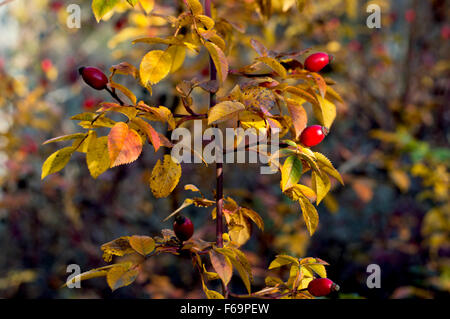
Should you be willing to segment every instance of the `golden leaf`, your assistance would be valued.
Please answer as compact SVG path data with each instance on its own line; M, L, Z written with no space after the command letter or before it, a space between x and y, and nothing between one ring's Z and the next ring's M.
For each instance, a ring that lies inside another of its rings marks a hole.
M136 251L142 255L145 256L151 253L155 248L155 242L152 237L146 236L132 235L129 239L130 246Z
M139 273L139 271L136 266L131 263L125 263L116 266L110 269L107 274L107 282L112 291L122 287L130 285L136 278Z
M164 155L164 161L158 160L158 161L152 171L150 182L150 187L154 196L157 198L167 197L171 193L178 183L182 172L180 164L173 161L170 155Z
M301 196L299 200L300 205L302 210L303 217L309 232L311 236L312 236L317 228L319 220L319 217L316 209L306 197Z
M210 55L217 70L218 77L219 77L219 82L224 83L228 75L228 63L225 55L223 51L215 44L211 42L205 41L204 44Z
M50 174L57 172L64 168L69 161L75 149L74 147L65 147L55 152L49 156L43 164L42 169L41 179L43 179Z
M110 167L110 161L108 147L108 137L106 136L98 138L95 136L91 138L90 137L86 157L87 166L92 177L95 179L104 172Z
M275 59L267 56L263 56L258 58L257 59L268 66L280 76L280 77L285 78L287 77L287 73L286 70L280 62L279 62Z
M225 101L217 104L210 108L208 112L208 124L219 123L228 120L237 115L241 111L245 109L245 107L242 103L238 102L230 101Z
M149 84L153 85L159 82L168 75L172 66L173 59L169 51L154 50L147 53L142 60L140 66L140 76L142 83L146 86Z
M314 171L312 173L312 187L317 196L317 205L319 204L329 191L331 187L331 184L328 175L324 174L320 175Z

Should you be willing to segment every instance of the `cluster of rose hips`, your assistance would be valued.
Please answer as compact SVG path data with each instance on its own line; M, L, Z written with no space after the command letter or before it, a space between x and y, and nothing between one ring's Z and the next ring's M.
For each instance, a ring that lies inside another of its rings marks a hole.
M319 125L313 125L304 129L300 136L300 141L304 146L310 147L318 145L324 138L328 133L328 129ZM322 52L318 52L310 55L306 59L304 63L304 68L311 72L318 72L326 66L332 61L332 57L326 53Z

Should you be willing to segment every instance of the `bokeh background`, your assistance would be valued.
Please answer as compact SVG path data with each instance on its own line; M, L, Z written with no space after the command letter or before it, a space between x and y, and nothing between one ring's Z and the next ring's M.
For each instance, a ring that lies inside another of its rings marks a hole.
M282 195L278 185L280 176L260 175L257 165L225 165L225 193L259 212L265 220L265 233L256 229L244 249L254 268L255 289L263 286L265 269L276 254L283 252L298 256L317 256L329 262L328 275L342 287L336 298L448 298L450 289L449 132L450 39L449 2L444 0L361 1L355 0L306 1L303 12L299 13L289 0L272 0L273 16L257 28L247 22L259 21L258 15L241 9L255 10L257 1L218 1L222 14L240 25L250 24L244 33L236 35L244 44L254 37L277 51L309 48L329 52L335 59L322 73L337 82L335 87L346 103L338 104L337 119L325 141L314 149L327 155L343 175L346 186L333 183L333 190L319 207L320 222L318 231L310 238L302 220L299 206ZM155 152L147 145L139 160L130 165L114 168L93 181L86 167L84 154L77 153L64 170L41 181L41 166L46 157L62 145L41 145L46 139L80 130L69 116L94 108L97 102L110 99L107 93L94 91L80 81L77 72L78 66L93 65L107 71L111 65L126 61L138 66L149 46L131 44L132 39L171 33L164 20L154 15L147 16L140 8L132 9L125 4L98 25L90 9L90 1L13 0L0 2L0 298L203 298L200 282L189 261L172 256L160 256L147 262L143 273L134 284L111 293L104 279L93 279L82 283L82 289L58 289L67 277L66 266L75 262L84 270L104 265L99 245L121 236L139 234L155 235L171 224L161 220L181 204L186 195L182 185L193 183L211 198L214 186L213 169L193 164L183 166L183 176L173 195L166 199L154 200L148 185L149 172L164 151ZM153 96L133 83L123 82L141 99L152 105L163 105L175 109L179 104L174 88L179 81L207 75L207 59L203 57L188 57L182 70L154 87ZM186 209L196 226L196 236L213 241L215 227L206 208ZM256 56L248 45L238 45L229 52L229 64L239 67ZM379 264L382 272L381 289L368 289L366 267L370 264ZM71 2L81 6L81 29L68 29L66 8ZM371 3L381 6L381 29L368 29L366 6ZM154 13L175 15L181 7L181 1L156 0ZM242 284L237 276L231 283L233 292L243 292ZM206 97L199 96L200 108L206 108Z

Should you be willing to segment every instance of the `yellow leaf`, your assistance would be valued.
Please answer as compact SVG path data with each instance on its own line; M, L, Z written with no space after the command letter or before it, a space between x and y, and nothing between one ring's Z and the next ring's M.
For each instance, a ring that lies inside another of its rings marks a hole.
M285 68L279 62L273 58L267 56L256 58L260 61L268 66L280 76L280 77L285 78L287 77L287 73Z
M211 29L213 28L215 23L214 20L207 16L203 15L197 15L196 18L204 25L206 29Z
M104 244L100 247L103 252L103 259L107 262L111 262L112 258L113 255L118 256L123 256L127 254L134 253L135 251L131 246L129 242L129 237L127 236L123 236L121 237L113 240L109 242Z
M302 174L303 167L300 159L295 155L290 155L285 161L281 169L281 188L283 192L298 183Z
M309 232L311 236L312 236L317 228L319 220L319 217L316 209L310 202L306 197L301 196L299 201L302 211L303 217Z
M266 122L262 117L250 111L245 110L239 113L239 119L241 126L245 129L250 128L254 128L258 130L263 129L267 127Z
M225 212L225 216L228 226L229 231L229 235L233 243L239 247L246 243L250 239L251 233L251 225L246 217L242 213L239 209L238 211L234 212L230 214L230 213Z
M167 221L169 219L174 216L183 209L194 204L194 200L188 198L186 199L185 199L181 206L164 219L163 221Z
M153 10L154 6L154 0L139 0L140 3L146 13L147 14L148 14Z
M172 60L171 63L170 72L173 72L172 73L176 71L182 66L185 59L186 51L185 47L176 45L172 45L167 48L166 53L167 51L170 55Z
M220 83L224 83L228 75L228 63L225 55L223 51L215 44L211 42L205 41L204 44L210 55L213 61L216 68Z
M396 185L402 192L406 192L409 188L410 184L410 180L408 174L403 171L398 169L394 169L389 172L389 175Z
M249 218L257 225L259 229L264 230L264 222L260 215L254 211L250 209L242 207L239 208L239 209L241 213L245 216Z
M129 239L130 246L136 251L142 255L145 256L151 253L155 248L155 242L152 237L146 236L132 235Z
M111 81L110 80L109 85L113 88L117 89L120 91L131 101L133 105L135 105L137 100L136 97L129 89L122 85Z
M314 114L321 124L327 128L330 128L336 116L336 107L333 103L328 100L323 98L319 95L315 96L319 102L320 107L317 107L314 103L313 108Z
M320 169L324 171L335 178L343 185L344 185L343 179L342 178L340 174L334 167L330 160L324 155L318 152L314 152L314 154L316 158L320 165Z
M304 185L300 184L296 184L290 188L285 191L285 194L290 198L295 201L298 201L301 195L305 196L312 201L316 201L316 193L310 188Z
M142 151L142 142L141 138L137 132L133 129L129 129L127 124L123 122L118 122L111 130L108 136L108 147L111 164L111 168L112 167L133 162L138 158Z
M200 15L203 13L203 9L202 5L199 0L187 0L187 3L193 15Z
M110 269L107 274L107 282L112 291L122 287L130 285L136 278L140 271L133 265L128 263L126 264L119 265Z
M241 111L245 109L245 107L242 103L233 101L225 101L217 104L210 108L208 112L208 124L219 123L230 119L237 115Z
M95 179L104 172L110 167L110 161L108 149L108 137L104 136L104 137L97 138L95 136L90 139L86 156L86 160L89 171L92 177Z
M312 187L315 192L317 196L317 205L319 204L329 191L331 187L331 184L328 175L324 174L320 175L314 171L312 173Z
M85 280L94 278L103 277L107 275L108 269L115 267L118 264L112 264L114 265L110 265L90 270L82 273L76 276L72 277L68 280L66 282L62 287L64 287L68 285L69 284L74 284L77 282Z
M172 61L173 59L169 51L154 50L147 53L142 60L140 66L140 77L142 82L146 87L148 84L155 84L159 82L168 75L172 66Z
M180 164L173 161L170 155L164 155L164 161L158 160L158 161L152 171L150 182L150 187L154 196L157 198L167 197L171 193L178 183L182 172Z
M287 265L293 264L298 265L299 263L298 259L295 258L291 256L285 255L277 255L275 259L270 264L268 269L272 269L282 267L282 266Z
M76 134L71 134L57 137L47 140L43 143L43 145L55 142L65 141L75 139L84 138L86 135L86 133L74 133Z
M41 179L43 179L47 176L51 174L59 171L64 168L69 161L75 149L74 147L65 147L55 152L49 156L43 164L42 169Z
M92 3L92 10L94 14L97 21L98 22L109 12L121 1L119 0L93 0Z

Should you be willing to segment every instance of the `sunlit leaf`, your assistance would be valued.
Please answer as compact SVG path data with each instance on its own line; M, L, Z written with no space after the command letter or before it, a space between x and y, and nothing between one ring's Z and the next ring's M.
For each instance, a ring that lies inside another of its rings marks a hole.
M59 171L64 168L69 161L75 149L74 147L65 147L55 152L49 156L43 164L42 169L41 179L43 179L47 176L51 174Z
M147 53L142 60L140 66L140 78L145 87L148 83L152 85L157 83L167 76L170 71L172 64L173 59L169 51L154 50Z
M245 107L242 103L238 102L230 101L225 101L217 104L210 108L208 114L208 124L219 123L228 120L237 115L241 111L245 109Z
M303 171L301 160L295 155L290 155L285 161L282 167L281 172L281 186L282 192L298 183L302 174L302 169Z
M141 138L138 133L134 130L129 128L127 124L123 122L118 122L111 130L108 136L108 147L111 164L111 167L130 163L134 161L138 158L142 151L142 142Z

